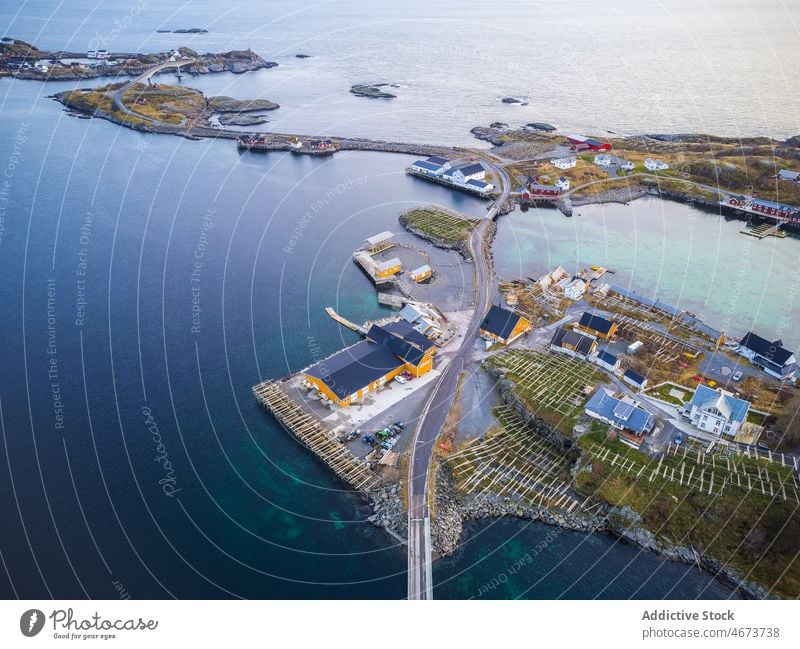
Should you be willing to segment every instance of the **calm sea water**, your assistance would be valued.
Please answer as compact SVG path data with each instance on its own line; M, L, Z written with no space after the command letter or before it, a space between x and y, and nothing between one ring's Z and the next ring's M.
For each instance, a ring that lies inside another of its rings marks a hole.
M281 66L251 75L209 77L189 82L203 89L239 97L266 96L281 104L268 127L289 132L335 134L463 144L471 127L499 120L519 125L533 120L550 122L566 130L608 130L625 133L656 132L707 132L732 136L760 134L788 136L800 133L800 114L796 100L800 87L795 65L800 4L778 0L675 0L665 3L618 0L512 1L488 5L484 2L369 2L365 0L238 2L195 0L190 3L90 0L59 3L52 0L6 0L0 8L0 30L5 34L34 41L42 47L84 50L91 44L115 51L161 51L187 43L200 52L249 47ZM347 92L353 83L399 82L398 98L387 102L354 97ZM156 28L208 28L205 35L156 34ZM500 104L506 95L526 98L528 106ZM295 59L297 52L313 55L311 59Z
M0 418L3 440L0 473L1 558L0 593L3 597L116 597L121 587L132 597L397 598L405 596L405 551L365 521L369 510L257 407L249 388L263 378L283 375L354 340L322 311L328 304L356 320L380 314L371 286L350 260L349 252L368 235L395 227L398 211L417 201L435 201L477 216L485 212L482 202L404 176L409 157L363 153L318 160L281 155L239 155L231 144L138 134L105 122L69 118L46 95L66 86L0 81L0 166L3 170L0 258L4 303L0 316L4 340L0 379ZM507 84L485 86L426 64L397 27L407 27L446 61L471 55L467 34L494 34L494 48L509 40L474 19L452 29L454 6L435 7L442 17L427 23L402 17L413 13L386 8L347 31L361 5L331 2L293 16L255 4L193 3L181 13L154 3L124 19L137 5L78 3L57 7L47 3L3 4L0 15L5 32L51 47L82 47L99 32L109 34L115 17L124 23L109 49L152 49L174 37L153 35L156 27L208 26L213 32L195 43L198 49L218 49L252 36L253 47L286 63L264 93L282 102L281 127L427 139L460 139L476 114L436 111L488 92L486 116L502 117L491 95L514 92L522 77L505 58ZM504 521L473 527L459 553L435 564L438 597L472 597L502 573L505 586L480 596L565 597L725 597L729 592L698 570L665 563L605 537L574 535L520 522ZM350 82L386 79L408 81L411 94L394 105L350 98ZM541 234L521 233L516 214L501 229L498 241L516 237L517 262L502 254L506 272L526 270ZM247 83L261 83L273 69L251 79L229 75L201 80L221 92L251 96ZM520 3L513 11L561 22L564 14ZM291 56L297 50L317 55L306 72ZM534 552L528 567L508 577L509 563ZM572 259L565 248L553 260L567 265ZM774 281L788 281L792 267L785 267ZM555 112L562 101L541 99ZM722 243L740 241L733 232Z

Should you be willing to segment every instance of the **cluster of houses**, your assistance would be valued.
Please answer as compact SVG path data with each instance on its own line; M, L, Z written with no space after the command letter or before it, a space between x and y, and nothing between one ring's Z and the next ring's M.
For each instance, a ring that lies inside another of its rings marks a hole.
M800 219L800 208L793 206L779 203L751 196L742 195L740 196L730 196L727 200L720 204L739 210L779 219L786 219L795 220Z
M489 194L495 189L492 184L484 180L486 176L486 170L480 163L469 159L450 160L437 156L431 156L425 159L413 162L406 170L410 174L435 181L484 196Z
M536 283L543 291L562 294L566 298L572 301L580 300L588 291L593 282L601 278L607 270L601 267L594 267L582 270L575 274L569 274L562 266L558 266L551 272L539 278Z

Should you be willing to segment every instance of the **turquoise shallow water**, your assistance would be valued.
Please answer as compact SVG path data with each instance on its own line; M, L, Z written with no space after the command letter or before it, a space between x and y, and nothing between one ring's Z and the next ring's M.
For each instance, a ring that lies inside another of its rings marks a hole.
M795 271L800 263L800 241L796 237L757 239L739 233L746 226L742 221L728 220L683 204L647 197L627 205L611 204L579 207L571 219L552 209L534 209L525 213L517 211L501 220L495 242L495 265L500 277L538 277L559 264L571 272L595 263L617 271L606 278L608 282L625 286L703 316L708 324L735 337L752 329L771 339L780 338L795 350L800 343L800 335L793 323L797 309L795 298L800 287Z

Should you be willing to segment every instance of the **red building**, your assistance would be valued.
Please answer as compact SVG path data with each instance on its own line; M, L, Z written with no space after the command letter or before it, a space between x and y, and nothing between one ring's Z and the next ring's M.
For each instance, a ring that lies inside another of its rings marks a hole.
M589 150L601 152L610 151L612 148L612 144L598 140L594 138L588 138L584 136L572 134L566 137L574 151L582 151Z
M753 199L751 202L751 209L756 212L769 216L780 218L797 218L798 208L791 206L778 203L761 199Z
M522 191L521 196L524 200L528 200L540 198L557 198L560 193L560 189L554 185L529 184Z

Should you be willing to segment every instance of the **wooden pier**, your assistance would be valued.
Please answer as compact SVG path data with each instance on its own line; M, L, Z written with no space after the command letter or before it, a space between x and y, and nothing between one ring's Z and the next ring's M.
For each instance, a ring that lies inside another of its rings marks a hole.
M367 330L363 327L352 322L340 315L331 307L326 307L327 314L334 320L340 324L360 334L365 335Z
M763 223L752 228L740 230L740 233L760 239L763 239L770 236L781 238L788 236L785 231L781 229L782 223L779 222L775 224L769 223Z
M289 398L277 382L266 381L253 387L252 391L257 400L272 413L282 426L299 440L320 459L333 470L336 475L353 487L364 492L369 492L380 484L380 478L364 460L358 458L314 417L302 409L299 405Z

